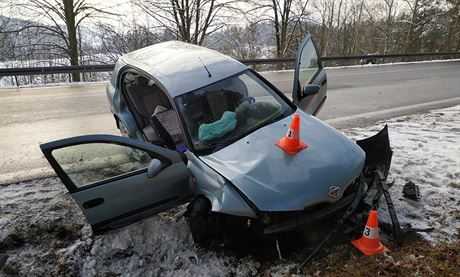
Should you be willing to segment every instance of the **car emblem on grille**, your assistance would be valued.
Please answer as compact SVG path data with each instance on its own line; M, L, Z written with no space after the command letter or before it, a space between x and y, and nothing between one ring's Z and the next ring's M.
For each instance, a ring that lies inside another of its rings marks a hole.
M341 189L340 188L335 186L331 186L329 189L328 196L334 198L338 198L336 197L340 196L340 193Z

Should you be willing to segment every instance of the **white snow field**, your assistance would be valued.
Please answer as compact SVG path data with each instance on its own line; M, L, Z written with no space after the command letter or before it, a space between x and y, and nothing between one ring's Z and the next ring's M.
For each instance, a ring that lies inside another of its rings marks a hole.
M390 190L401 225L424 229L434 227L434 232L421 233L423 237L434 243L438 241L451 241L457 239L457 235L460 228L460 105L449 108L431 111L427 114L417 114L393 119L388 121L390 141L393 152L393 157L388 181L395 180L395 185ZM421 200L417 203L406 201L402 193L402 186L409 181L415 183L420 189ZM351 139L361 139L372 135L385 125L378 125L368 128L356 128L344 131ZM379 219L386 222L391 222L383 196L380 205L382 211L379 215Z
M241 259L224 251L218 252L201 248L194 244L185 218L176 216L183 207L95 237L78 207L56 177L37 180L0 186L0 253L8 253L10 257L0 275L36 275L43 276L64 275L99 276L114 275L137 276L247 276L263 274L264 270L256 258L249 255ZM422 235L434 244L445 240L450 241L456 240L460 224L460 106L388 120L392 148L394 152L390 178L396 181L391 192L402 227L409 225L415 228L435 227L434 231ZM417 207L402 198L402 187L409 179L418 185L421 193L421 201ZM373 127L344 130L354 140L372 135L383 127L383 123ZM296 264L291 261L269 267L272 276L282 276L292 271ZM380 220L390 222L383 202L379 214Z

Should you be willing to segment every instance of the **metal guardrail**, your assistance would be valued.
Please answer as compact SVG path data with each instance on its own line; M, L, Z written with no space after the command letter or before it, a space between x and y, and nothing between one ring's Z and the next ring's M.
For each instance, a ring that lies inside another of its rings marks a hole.
M85 72L110 72L114 69L114 64L108 64L106 65L89 65L67 66L62 66L40 67L35 67L13 68L0 68L0 76L9 76L32 75L55 74L62 73Z
M88 72L109 72L113 70L115 64L107 64L105 65L89 65L67 66L36 67L18 68L0 68L0 77L7 76L34 75L51 74L68 73L79 72L83 73ZM339 61L350 60L373 59L400 58L407 57L424 57L428 56L433 57L448 57L452 58L455 56L460 56L460 52L435 52L433 53L407 53L403 54L367 55L345 56L328 56L320 58L323 61ZM284 58L280 59L250 59L238 60L247 65L270 64L290 63L295 62L295 58Z
M408 57L420 57L433 56L431 57L440 56L447 56L451 57L456 56L460 56L460 52L431 52L429 53L414 53L392 54L378 54L366 55L344 56L328 56L320 58L323 61L337 61L350 60L373 59L397 58ZM241 60L239 61L247 65L252 64L267 64L286 63L295 62L295 58L285 58L281 59L252 59Z
M337 61L346 60L369 59L379 59L391 58L414 57L424 57L428 56L435 57L443 56L447 57L448 56L452 58L454 57L452 56L460 56L460 52L435 52L431 53L414 53L392 54L374 54L370 55L350 56L331 56L320 58L324 61Z

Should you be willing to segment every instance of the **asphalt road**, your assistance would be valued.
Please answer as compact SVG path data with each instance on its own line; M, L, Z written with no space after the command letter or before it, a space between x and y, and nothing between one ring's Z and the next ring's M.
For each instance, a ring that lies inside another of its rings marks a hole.
M41 143L76 135L100 133L119 134L109 110L105 94L105 84L100 84L13 89L0 89L0 184L20 181L45 176L52 173L37 147ZM441 62L340 68L328 68L328 99L318 117L338 128L343 128L373 124L378 120L460 104L460 61ZM293 71L263 73L263 75L285 93L291 95Z

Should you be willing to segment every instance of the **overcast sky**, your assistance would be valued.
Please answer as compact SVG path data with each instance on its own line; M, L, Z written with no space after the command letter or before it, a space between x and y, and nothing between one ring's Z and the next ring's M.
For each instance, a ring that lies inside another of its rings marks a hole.
M92 0L87 2L111 11L121 16L107 16L107 15L102 18L98 18L85 21L84 26L91 28L94 26L95 21L99 21L116 26L120 28L129 28L133 22L137 22L142 25L146 25L146 22L152 22L139 8L131 4L131 1L125 0ZM14 1L12 0L0 0L0 15L26 19L31 19L27 12L23 11L19 13L17 8L9 8L6 6L10 3L26 3L29 1L21 0ZM334 1L335 0L309 0L307 11L309 14L308 19L312 21L319 22L321 21L318 11L314 6L315 3ZM229 22L230 19L225 18L225 24L245 24L242 14L227 14L232 16L235 22ZM407 9L407 4L402 0L395 0L399 11ZM240 9L245 10L249 9L251 6L243 1L237 4ZM366 0L365 2L370 5L374 5L379 3L384 4L383 0ZM53 24L51 20L45 18L41 19L35 18L31 18L33 19L42 21L42 23ZM374 14L377 16L382 15L386 12L381 9L375 9ZM345 0L344 3L348 3L353 2L353 0ZM259 14L255 16L262 16Z

